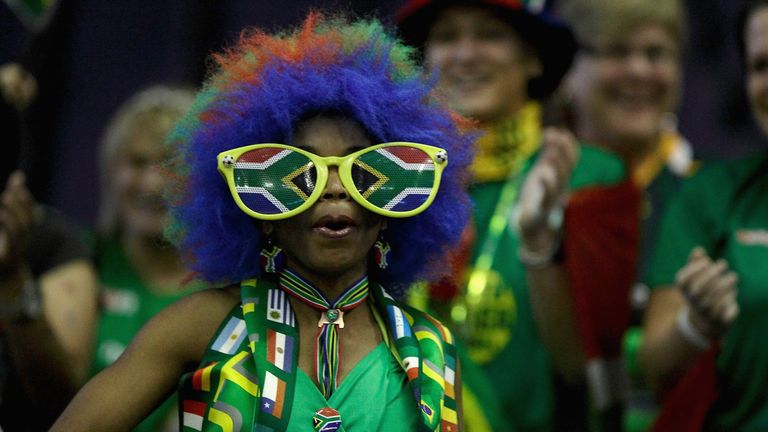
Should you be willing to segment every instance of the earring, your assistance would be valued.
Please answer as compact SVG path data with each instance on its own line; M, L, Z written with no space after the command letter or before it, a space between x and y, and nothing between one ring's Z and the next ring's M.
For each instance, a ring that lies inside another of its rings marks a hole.
M262 249L260 253L260 265L263 272L268 273L277 273L282 269L285 258L285 254L281 248L273 244L273 241L271 233L267 235L266 245Z
M383 238L383 234L380 233L378 238L374 245L374 260L377 266L382 270L387 268L388 264L388 258L391 251L391 248L388 242Z

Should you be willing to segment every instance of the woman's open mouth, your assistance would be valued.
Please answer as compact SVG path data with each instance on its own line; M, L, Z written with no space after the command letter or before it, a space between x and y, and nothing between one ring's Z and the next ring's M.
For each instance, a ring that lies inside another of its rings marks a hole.
M340 238L347 235L356 227L356 223L350 218L346 216L324 216L313 225L313 230L321 235L331 238Z

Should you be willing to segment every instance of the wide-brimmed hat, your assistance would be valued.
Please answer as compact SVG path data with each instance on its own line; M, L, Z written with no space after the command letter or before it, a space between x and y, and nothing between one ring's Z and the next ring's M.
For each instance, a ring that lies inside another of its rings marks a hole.
M409 44L423 49L430 27L440 12L447 7L457 5L466 5L479 6L493 11L494 15L504 19L515 28L521 38L535 49L542 65L542 74L530 81L528 87L529 97L539 99L549 96L557 87L572 63L577 47L573 33L565 24L551 15L541 10L536 11L523 0L408 0L396 13L399 36Z

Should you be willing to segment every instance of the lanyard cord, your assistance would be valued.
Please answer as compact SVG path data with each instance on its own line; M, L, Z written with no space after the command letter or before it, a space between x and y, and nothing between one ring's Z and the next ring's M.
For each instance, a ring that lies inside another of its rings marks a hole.
M503 234L506 230L509 224L511 209L517 199L519 190L524 178L523 172L526 159L519 159L510 171L500 192L499 197L489 224L488 232L483 242L468 279L466 295L466 302L471 305L478 304L483 297L488 281L488 275L491 268ZM457 311L455 307L452 311L452 318L456 321L462 322L466 320L466 308L458 306L465 309Z

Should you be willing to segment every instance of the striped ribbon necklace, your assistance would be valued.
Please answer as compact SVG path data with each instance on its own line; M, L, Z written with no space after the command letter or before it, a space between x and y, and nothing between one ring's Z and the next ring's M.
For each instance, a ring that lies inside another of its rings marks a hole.
M318 331L315 344L315 370L320 389L324 397L328 400L336 389L339 365L338 327L344 328L343 316L345 311L349 311L359 305L367 298L369 290L368 276L362 277L331 302L319 291L308 282L286 268L280 274L280 288L313 308L320 310L320 317L318 323Z

